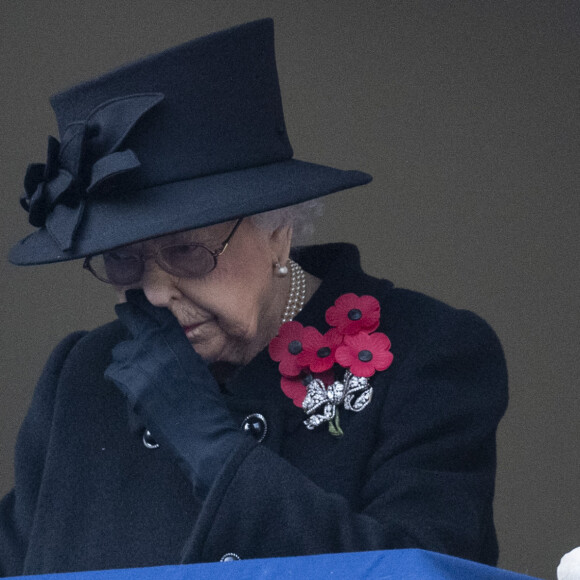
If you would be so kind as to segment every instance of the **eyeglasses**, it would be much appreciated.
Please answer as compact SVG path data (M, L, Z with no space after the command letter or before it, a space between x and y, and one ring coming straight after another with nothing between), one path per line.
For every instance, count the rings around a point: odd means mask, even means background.
M155 248L152 254L144 255L122 247L99 254L87 257L83 264L83 268L87 269L99 280L106 283L121 286L136 284L141 280L145 269L146 259L153 258L159 267L173 276L184 278L195 278L204 276L216 268L218 257L224 253L243 218L239 218L230 233L217 250L213 251L204 245L199 243L171 244Z

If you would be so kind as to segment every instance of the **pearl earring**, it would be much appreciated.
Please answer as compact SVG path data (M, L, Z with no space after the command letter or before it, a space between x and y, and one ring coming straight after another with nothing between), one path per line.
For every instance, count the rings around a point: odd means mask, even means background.
M288 273L288 267L284 265L283 267L279 262L275 262L274 267L275 275L279 277L285 277Z

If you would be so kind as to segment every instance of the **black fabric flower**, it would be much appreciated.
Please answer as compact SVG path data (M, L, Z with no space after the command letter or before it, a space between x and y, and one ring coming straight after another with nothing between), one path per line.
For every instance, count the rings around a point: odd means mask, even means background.
M73 179L72 175L59 167L59 160L60 142L51 135L48 140L47 164L29 164L24 181L25 194L20 198L21 206L29 212L29 222L36 227L41 227L45 225L46 217L50 207L59 198L61 194L67 191L71 184Z
M29 222L36 227L45 227L62 250L69 250L73 245L75 234L82 221L88 195L98 195L119 181L120 177L141 166L134 152L129 149L118 151L124 139L141 117L164 98L160 92L125 96L107 101L91 111L86 120L72 123L66 129L60 142L53 137L49 137L46 164L31 164L27 169L24 181L25 192L20 201L23 208L29 212Z

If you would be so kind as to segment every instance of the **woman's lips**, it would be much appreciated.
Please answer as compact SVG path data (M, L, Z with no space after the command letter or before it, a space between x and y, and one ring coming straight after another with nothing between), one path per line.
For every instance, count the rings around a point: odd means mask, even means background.
M197 323L188 325L182 327L185 333L188 338L194 338L197 333L195 331L207 322L205 321Z

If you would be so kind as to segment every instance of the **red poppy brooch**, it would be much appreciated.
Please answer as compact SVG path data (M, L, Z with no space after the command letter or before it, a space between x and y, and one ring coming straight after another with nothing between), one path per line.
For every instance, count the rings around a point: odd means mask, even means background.
M336 436L343 435L339 422L339 407L356 412L363 410L371 401L373 389L369 381L376 371L386 370L393 361L390 339L384 334L375 331L379 326L380 312L379 302L372 296L360 296L350 293L340 296L326 312L325 319L331 328L323 334L313 327L305 327L297 321L288 321L281 326L278 335L269 343L269 354L274 361L279 362L279 370L282 376L281 387L285 395L292 399L295 405L303 408L308 418L303 422L310 430L328 421L330 433Z

